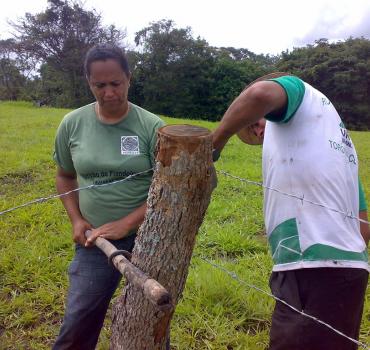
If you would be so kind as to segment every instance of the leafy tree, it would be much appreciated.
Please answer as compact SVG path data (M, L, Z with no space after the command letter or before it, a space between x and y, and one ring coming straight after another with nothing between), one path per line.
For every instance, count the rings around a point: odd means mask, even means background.
M350 38L344 42L330 43L325 39L316 40L315 45L309 45L303 48L295 49L291 52L284 52L281 60L278 64L279 69L287 71L297 75L320 90L330 98L338 110L347 126L353 129L370 129L370 41L363 38Z
M263 69L267 71L271 71L275 69L275 64L279 61L280 57L278 56L270 55L256 54L247 49L243 48L225 47L215 48L214 49L218 57L223 58L229 58L236 62L241 61L248 61L259 65L261 69Z
M135 68L132 86L129 97L152 111L167 115L198 119L219 120L230 103L250 81L272 68L273 62L270 56L256 55L246 49L224 48L218 48L210 47L206 41L199 38L193 39L190 28L176 29L172 20L164 20L153 23L136 34L135 43L142 48L142 53L131 53L132 64Z
M212 93L210 101L213 111L213 118L210 120L220 120L227 108L231 103L241 92L248 84L257 78L274 70L274 64L269 56L257 55L246 49L238 49L227 47L229 48L214 48L217 56L212 74Z
M14 54L15 47L15 43L13 39L9 39L5 40L0 40L0 99L5 100L16 100L25 96L21 93L26 81L26 78L22 72L26 67L22 63L23 61L17 58Z
M16 65L13 60L8 59L4 58L0 58L0 100L16 100L20 98L22 85L24 85L25 77L20 74L18 69Z
M66 0L48 0L47 8L44 12L33 15L27 12L24 18L17 23L11 23L16 32L15 36L18 54L26 54L40 63L43 67L44 78L52 79L42 85L48 87L41 94L49 94L47 99L50 104L66 107L75 107L91 101L91 96L85 80L83 69L83 61L88 48L100 42L109 42L120 44L125 34L113 26L103 27L101 23L101 15L94 10L90 11L85 10L78 2ZM55 74L45 74L46 70ZM49 89L50 84L55 88Z
M142 53L136 55L135 63L136 67L133 79L133 93L142 103L145 107L158 113L194 118L206 114L203 102L208 97L210 92L207 87L210 77L211 69L213 62L212 53L207 43L199 38L193 40L190 28L178 29L174 27L174 22L169 19L153 23L136 34L135 43L142 48Z
M326 94L337 107L347 126L358 129L370 129L370 41L363 38L350 38L343 42L331 43L326 39L319 39L312 45L284 52L280 56L258 55L245 48L221 47L211 47L204 39L192 37L191 27L177 28L172 20L163 20L153 23L136 33L135 42L139 50L127 52L134 75L129 93L130 100L156 113L187 118L219 120L229 105L245 86L258 77L275 70L288 71L299 76ZM33 15L28 13L17 23L11 23L15 31L14 39L0 40L0 99L32 98L55 106L76 107L87 103L92 100L83 72L83 60L88 49L98 42L111 42L120 45L125 34L113 26L105 27L101 26L101 16L95 10L86 11L79 2L71 0L48 0L46 11Z

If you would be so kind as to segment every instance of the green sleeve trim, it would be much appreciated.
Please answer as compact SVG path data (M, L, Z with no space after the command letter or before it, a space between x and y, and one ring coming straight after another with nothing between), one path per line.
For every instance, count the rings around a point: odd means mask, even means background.
M367 206L365 195L362 183L360 179L360 177L358 182L359 184L359 210L362 211L366 211L368 209Z
M284 76L279 78L269 79L279 84L285 91L287 95L288 102L285 111L281 115L269 114L264 117L268 120L273 122L286 123L292 118L299 107L303 99L305 91L305 87L303 81L297 77L293 76Z

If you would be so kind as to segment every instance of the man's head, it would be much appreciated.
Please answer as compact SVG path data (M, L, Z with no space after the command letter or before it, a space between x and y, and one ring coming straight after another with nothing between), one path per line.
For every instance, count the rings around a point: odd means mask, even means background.
M254 123L245 127L238 132L237 135L244 143L251 145L261 145L263 142L266 123L266 119L262 118ZM271 79L276 78L283 76L292 75L285 72L275 72L263 76L255 80L247 86L243 91L245 91L257 83Z
M266 119L262 118L255 123L248 126L240 130L237 134L240 140L241 140L245 143L251 145L259 145L263 144L264 132L265 131Z

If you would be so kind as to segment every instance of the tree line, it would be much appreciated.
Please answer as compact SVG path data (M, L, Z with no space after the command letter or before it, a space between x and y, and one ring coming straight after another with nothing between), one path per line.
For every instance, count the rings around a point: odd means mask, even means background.
M96 43L110 42L125 48L133 75L129 95L131 101L155 113L175 117L216 121L220 119L228 106L247 84L262 75L275 71L287 71L300 77L326 94L337 108L349 129L370 130L370 40L363 38L350 38L341 42L331 43L326 39L319 39L314 44L273 55L256 54L245 48L223 47L213 47L200 37L194 38L190 27L177 28L172 20L163 20L152 23L135 34L135 48L125 46L126 33L113 25L103 26L101 14L94 10L87 10L81 3L70 0L48 0L45 11L37 14L26 13L22 19L10 23L14 31L12 39L0 40L0 100L27 100L56 107L75 108L93 101L83 73L83 59L88 49Z

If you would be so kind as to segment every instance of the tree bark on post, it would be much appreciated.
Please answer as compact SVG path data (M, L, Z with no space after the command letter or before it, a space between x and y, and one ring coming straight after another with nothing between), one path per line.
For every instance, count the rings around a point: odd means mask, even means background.
M170 322L176 305L183 291L195 242L195 237L202 222L209 203L214 184L215 174L212 159L212 138L210 132L204 128L187 125L174 125L161 128L158 133L158 145L157 164L148 198L148 207L145 219L139 230L132 256L131 262L150 277L156 280L170 292L173 306L166 309L160 309L144 298L142 292L128 282L113 308L111 349L118 350L162 350L166 348L166 342L168 335Z

